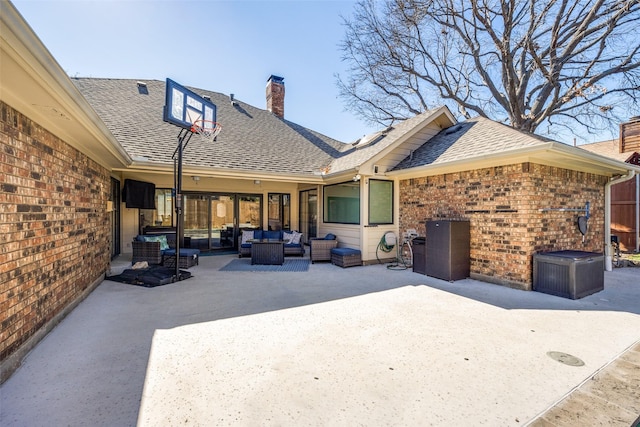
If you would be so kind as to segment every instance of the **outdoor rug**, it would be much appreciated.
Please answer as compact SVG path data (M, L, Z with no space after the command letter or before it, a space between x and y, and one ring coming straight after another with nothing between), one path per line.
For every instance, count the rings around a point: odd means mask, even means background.
M141 269L126 269L121 274L107 277L106 280L146 287L153 287L160 286L175 282L175 269L159 266L150 266L152 267ZM180 276L180 281L191 277L191 273L183 270L179 270Z
M245 259L233 259L226 265L219 270L222 271L233 271L256 272L303 272L308 271L309 265L309 259L285 259L284 264L282 265L251 265L251 260L247 258Z

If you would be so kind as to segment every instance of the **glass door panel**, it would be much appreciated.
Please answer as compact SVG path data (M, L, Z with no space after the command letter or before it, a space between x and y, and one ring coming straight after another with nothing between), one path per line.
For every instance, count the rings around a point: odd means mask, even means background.
M300 219L300 228L306 243L311 238L317 237L317 225L318 203L317 189L301 191L300 194L300 207L299 211Z
M238 230L248 229L248 230L260 228L262 223L262 211L261 206L262 196L258 195L238 195Z
M208 250L210 246L209 243L210 236L209 223L209 196L203 195L183 194L184 218L184 228L185 246L202 250Z
M231 194L220 194L211 196L211 249L227 248L231 248L235 247L235 226L234 222L235 214L235 195Z

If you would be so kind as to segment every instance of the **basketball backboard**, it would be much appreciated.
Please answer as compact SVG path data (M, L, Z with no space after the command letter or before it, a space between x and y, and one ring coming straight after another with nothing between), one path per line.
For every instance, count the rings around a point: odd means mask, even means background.
M216 108L215 104L172 80L167 78L166 83L166 97L164 109L164 120L177 126L191 130L196 121L203 120L207 123L216 122Z

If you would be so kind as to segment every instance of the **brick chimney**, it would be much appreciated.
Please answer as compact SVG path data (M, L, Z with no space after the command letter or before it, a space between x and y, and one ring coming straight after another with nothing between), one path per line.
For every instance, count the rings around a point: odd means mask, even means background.
M284 99L285 93L284 82L284 78L279 76L271 75L267 81L266 92L266 96L267 110L271 112L280 118L284 118Z

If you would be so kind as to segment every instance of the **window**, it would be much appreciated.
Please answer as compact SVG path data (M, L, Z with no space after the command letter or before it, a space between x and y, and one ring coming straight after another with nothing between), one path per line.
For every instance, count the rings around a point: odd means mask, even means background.
M360 182L356 181L324 186L323 195L324 199L323 208L323 214L324 222L331 223L360 224Z
M268 230L290 230L291 225L290 222L290 194L280 193L269 193L268 198Z
M384 224L393 224L394 220L393 215L393 181L375 180L370 178L369 183L369 225Z

